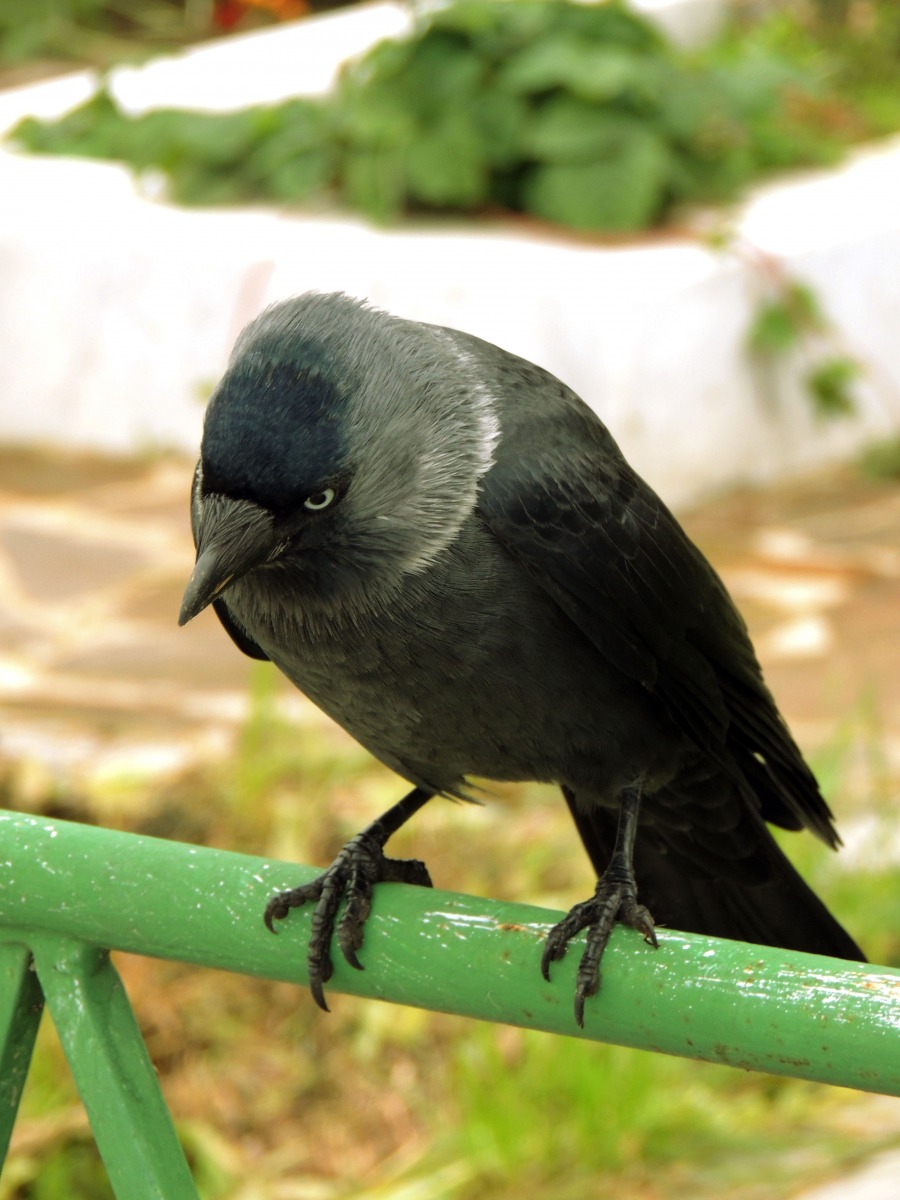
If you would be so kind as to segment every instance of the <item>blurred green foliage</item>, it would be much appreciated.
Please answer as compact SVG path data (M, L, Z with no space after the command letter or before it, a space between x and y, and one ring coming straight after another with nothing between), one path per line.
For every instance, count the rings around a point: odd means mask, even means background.
M794 280L786 280L777 295L760 305L748 335L748 344L755 352L766 355L778 355L790 350L804 334L820 331L824 325L824 318L814 292L809 287Z
M651 25L616 3L594 6L522 0L516 3L457 3L439 11L414 39L383 43L345 71L337 97L344 154L365 169L343 181L349 201L373 216L392 217L402 208L508 206L580 230L631 231L659 223L679 202L729 199L751 178L781 165L834 160L840 148L827 122L818 119L818 81L783 58L728 53L728 62L718 62L714 50L693 55L673 49ZM794 94L803 98L803 106L789 103Z
M751 352L765 359L775 360L795 350L806 350L810 360L803 374L803 381L816 413L823 418L851 416L857 409L854 387L863 371L860 363L849 355L837 352L818 352L810 348L833 332L813 290L795 279L782 278L774 294L758 306L747 336L747 345Z
M304 988L118 954L117 959L204 1200L519 1200L576 1200L607 1193L620 1199L785 1200L899 1141L891 1103L835 1088L457 1018L337 995L330 1016L318 1012ZM132 780L117 809L122 828L321 862L396 794L397 780L336 728L287 721L277 703L287 686L268 663L253 665L252 708L233 755L168 782ZM779 832L779 839L818 892L864 943L873 961L900 964L900 877L890 846L897 826L895 769L875 700L864 695L812 762L829 801L845 818L855 805L873 820L864 844L838 857L812 837ZM565 906L587 893L592 879L563 804L532 787L508 786L484 809L441 802L391 842L399 855L422 855L441 885ZM14 1147L0 1182L0 1200L95 1200L109 1194L56 1034L45 1021L26 1089ZM74 817L90 819L96 803L110 824L109 797L84 795Z
M209 34L213 3L191 3L184 0L134 0L126 4L113 0L3 0L0 4L0 63L13 64L39 57L63 60L113 62L129 58L140 58Z
M808 372L805 378L805 383L814 403L816 411L823 416L828 417L851 416L856 410L856 404L852 390L852 386L858 379L862 371L860 364L849 356L834 356L816 363Z
M802 28L794 23L795 42L762 26L695 53L680 51L617 0L597 6L554 0L459 0L428 15L408 38L385 41L344 69L335 93L324 101L301 100L224 115L160 111L129 117L105 92L55 125L27 119L14 131L15 140L32 151L121 159L142 172L153 167L166 173L172 198L192 205L249 201L308 202L317 196L336 198L384 222L408 211L513 209L579 230L617 232L646 228L667 219L678 204L729 200L749 181L777 168L834 161L850 138L869 131L866 120L828 84L834 71L809 54Z
M139 172L159 169L168 177L173 198L184 204L223 204L261 196L281 201L299 201L322 189L333 176L335 157L328 108L309 100L291 100L275 108L259 107L219 116L190 111L159 109L134 118L123 113L104 89L57 124L26 120L17 129L14 136L35 152L126 161Z
M897 84L900 67L900 4L892 0L781 0L765 5L760 18L754 16L754 5L748 3L749 17L735 20L720 47L723 54L743 55L748 39L762 56L786 57L802 68L814 72L835 96L851 99L857 120L861 116L867 133L886 133L900 128L900 89ZM848 113L836 107L831 115L837 124L847 119Z
M881 481L900 481L900 435L878 441L867 447L860 456L859 465L863 475L871 479Z
M40 75L54 63L67 62L105 66L126 61L142 61L151 56L236 31L247 31L304 16L314 11L342 7L354 0L0 0L0 67L13 68L38 59Z

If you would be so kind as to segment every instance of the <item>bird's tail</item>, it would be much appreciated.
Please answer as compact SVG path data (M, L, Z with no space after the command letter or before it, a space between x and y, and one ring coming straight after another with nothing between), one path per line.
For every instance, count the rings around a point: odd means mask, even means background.
M729 874L727 860L720 875L690 870L676 852L671 854L663 832L656 830L653 837L643 837L639 829L633 856L640 903L646 905L658 926L856 961L866 961L862 951L796 871L779 848L761 819L753 832L759 840L754 849L755 860L765 859L766 870L759 882ZM605 870L613 851L617 822L617 811L601 806L579 807L571 795L565 794L574 821L598 876Z

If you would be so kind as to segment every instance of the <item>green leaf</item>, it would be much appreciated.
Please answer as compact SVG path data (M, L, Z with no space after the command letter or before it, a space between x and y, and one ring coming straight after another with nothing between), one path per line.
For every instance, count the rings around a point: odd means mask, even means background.
M805 382L813 398L817 413L826 418L842 417L852 415L856 410L856 401L853 392L853 385L861 373L859 364L849 357L836 356L819 363L808 372Z
M571 33L563 31L531 44L514 57L498 75L497 86L514 93L542 93L553 89L562 88L583 99L601 101L625 97L651 103L658 99L654 73L646 56L625 48L594 43Z
M606 45L617 45L646 53L669 53L668 41L653 24L631 10L626 0L608 0L598 4L565 3L552 5L553 14L561 27L572 31Z
M328 109L314 102L294 101L280 108L267 136L260 136L240 164L235 164L253 185L255 191L262 196L269 192L276 198L283 200L297 200L314 194L333 181L338 158Z
M436 31L425 37L417 47L402 78L405 100L420 120L439 119L447 112L467 103L480 89L485 73L484 65L465 43L456 38Z
M384 81L374 81L361 90L351 86L343 91L341 104L337 114L336 123L340 137L352 146L373 147L405 144L416 134L417 123L413 113L406 106L403 95L398 93Z
M382 149L359 149L346 152L342 161L342 173L344 190L350 204L358 208L378 222L385 223L396 218L402 210L406 188L403 154L394 147Z
M674 139L686 144L704 142L718 146L736 136L741 140L747 140L746 127L739 119L727 94L713 78L695 71L669 69L660 73L661 86L664 91L664 102L659 105L658 118L661 128Z
M523 99L495 90L486 90L471 104L471 119L481 138L485 157L493 166L502 167L515 165L522 156L533 116L527 104Z
M777 355L785 353L797 343L801 336L823 330L827 323L814 293L809 287L795 280L788 280L775 298L762 304L757 311L748 333L748 344L751 350L766 355Z
M479 91L485 66L465 43L455 36L430 29L417 40L403 43L403 54L386 56L380 44L359 62L346 69L341 80L340 101L356 128L365 128L383 110L392 124L419 125L440 118L446 111L464 103ZM379 65L387 59L387 71Z
M113 99L105 89L101 89L86 102L56 122L44 122L28 117L13 128L9 136L16 142L37 153L65 154L83 157L128 159L132 140L130 133L133 123L121 113Z
M657 146L662 145L653 132L638 118L608 110L575 98L563 95L549 100L536 111L523 136L523 152L528 157L554 162L616 157L628 154L634 144L650 141Z
M225 168L239 163L251 152L259 137L259 111L251 109L230 113L215 114L191 111L155 110L135 121L131 159L139 166L175 164L183 159L205 163L211 168Z
M779 19L780 36L735 35L701 52L682 53L619 0L580 5L552 0L456 0L422 18L408 37L384 41L343 70L335 95L320 104L304 101L219 115L166 110L131 119L103 92L57 124L23 121L12 136L36 152L119 159L140 170L159 167L172 177L172 192L199 203L208 184L207 202L231 202L240 197L296 199L330 185L380 220L397 213L410 199L422 205L473 207L487 199L564 220L570 211L578 228L628 229L659 221L674 203L730 200L744 183L775 167L831 161L847 139L847 104L829 93L822 81L841 59L842 47L831 44L823 56L805 34L798 53L786 53L798 30L787 17ZM776 353L801 331L816 326L794 296L777 296L774 310L761 313L751 338L760 349ZM100 0L16 0L16 11L63 7L76 23ZM868 50L884 66L884 39L900 22L879 17ZM581 180L581 191L564 194Z
M665 45L663 38L649 22L631 12L620 0L609 0L605 3L586 5L543 0L516 0L515 4L504 0L456 0L434 11L429 19L431 26L465 35L479 55L504 63L520 48L562 32L608 45L617 45L643 51L658 50Z
M334 181L336 156L329 147L298 154L260 173L258 180L257 195L270 194L279 200L295 202L306 200L323 192Z
M200 206L234 205L252 198L253 193L242 176L231 171L224 171L209 167L205 164L183 160L171 165L168 170L168 192L171 199L180 204L190 207Z
M360 58L348 60L341 68L338 83L338 93L346 98L347 93L363 91L376 80L387 81L397 78L407 66L417 44L415 38L402 38L400 39L385 39L377 43Z
M642 228L654 221L664 205L668 158L664 145L650 132L627 140L615 156L599 161L584 163L555 163L534 168L524 186L525 207L545 219L583 230L627 231Z
M824 329L827 323L816 294L810 287L796 280L790 280L783 292L784 301L798 329L807 332L816 332Z
M752 351L767 356L774 356L786 353L797 343L799 334L788 310L782 301L778 299L761 305L756 312L747 335L747 344Z
M410 144L406 154L406 177L411 198L430 205L472 208L484 202L488 192L487 163L482 141L469 121L461 114L450 113L444 122L429 129L426 135Z
M564 6L555 4L551 10L543 0L516 0L515 4L485 0L457 0L435 10L429 19L431 27L452 32L464 38L468 43L472 52L485 61L504 62L522 46L548 34L553 24L558 23L558 15Z

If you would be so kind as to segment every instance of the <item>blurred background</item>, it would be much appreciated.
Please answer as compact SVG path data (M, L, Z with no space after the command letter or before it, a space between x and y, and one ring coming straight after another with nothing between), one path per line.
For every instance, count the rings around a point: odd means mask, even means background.
M271 301L309 289L344 289L408 317L459 326L542 364L582 393L719 569L748 620L772 689L834 808L846 846L837 857L807 838L784 837L786 850L875 962L900 966L900 92L900 12L891 0L635 0L632 5L513 0L479 3L326 5L287 0L6 0L0 14L0 770L5 807L321 865L350 836L395 800L402 785L269 669L241 657L208 613L181 631L174 624L193 554L186 505L206 401L241 327ZM705 1197L893 1200L900 1171L900 1101L338 997L325 1018L301 989L120 955L117 959L204 1197L240 1200L435 1200ZM439 887L566 908L592 887L589 865L552 789L498 786L485 809L437 803L396 838L397 853L425 859ZM86 1200L111 1195L51 1022L45 1020L0 1191L0 1200Z

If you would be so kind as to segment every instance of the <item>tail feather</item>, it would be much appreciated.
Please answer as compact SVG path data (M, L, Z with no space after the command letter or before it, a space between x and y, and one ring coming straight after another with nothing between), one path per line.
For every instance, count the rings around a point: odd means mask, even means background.
M761 820L755 830L760 841L754 850L765 857L768 869L760 883L728 877L728 860L723 861L721 877L686 870L682 856L669 852L662 830L654 829L648 837L639 830L633 857L640 902L647 906L658 926L856 961L866 961L862 951L790 864ZM577 805L571 795L565 794L574 821L598 876L605 870L613 850L617 823L616 811L597 805L588 808Z

